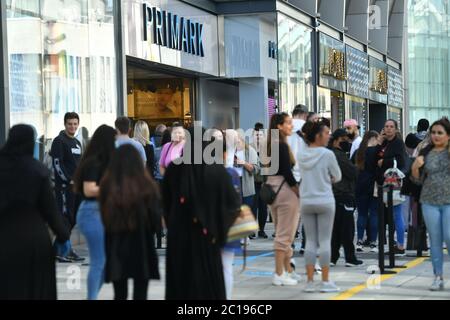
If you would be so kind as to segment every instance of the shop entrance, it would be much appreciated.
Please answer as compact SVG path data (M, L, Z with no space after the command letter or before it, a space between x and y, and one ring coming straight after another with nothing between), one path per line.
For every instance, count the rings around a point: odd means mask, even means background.
M159 124L163 124L170 126L176 122L182 123L186 127L190 126L194 118L194 91L195 79L169 72L166 72L128 61L127 64L127 116L134 121L142 120L147 122L152 131Z
M390 119L396 120L398 124L400 130L403 134L403 123L402 118L403 120L402 113L402 109L394 107L390 107L389 105L388 109L388 113L387 118Z
M347 115L346 112L344 94L341 92L319 87L318 90L318 111L319 116L329 119L331 123L331 130L333 131L337 129L342 127Z
M370 101L369 108L369 124L370 130L374 130L380 132L381 130L384 126L384 124L387 119L387 106L384 104Z
M345 95L346 108L347 112L346 119L355 119L358 123L360 128L359 132L360 136L364 136L365 133L368 129L368 113L367 100L365 99L349 95Z

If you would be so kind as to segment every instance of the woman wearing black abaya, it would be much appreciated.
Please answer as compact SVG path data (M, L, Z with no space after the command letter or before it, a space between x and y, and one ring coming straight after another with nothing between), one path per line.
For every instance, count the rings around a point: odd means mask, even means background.
M166 299L175 300L225 300L226 296L222 265L221 250L226 242L228 230L239 213L240 201L233 186L231 178L222 164L207 165L202 159L201 164L172 164L168 167L163 182L163 191L165 219L168 231L167 236L166 281ZM194 163L194 149L193 145L194 137L194 129L190 128L187 136L183 159L189 158ZM201 149L203 154L206 144L204 143Z
M16 125L10 129L8 141L0 151L0 282L0 300L56 300L56 282L54 254L47 224L57 236L57 240L62 243L68 240L69 234L57 209L49 178L50 174L44 166L33 158L33 153L35 137L33 129L27 125Z

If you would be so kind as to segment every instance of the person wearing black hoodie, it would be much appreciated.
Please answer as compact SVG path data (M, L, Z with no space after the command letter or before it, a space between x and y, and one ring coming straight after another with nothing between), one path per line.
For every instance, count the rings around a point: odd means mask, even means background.
M424 140L427 135L429 126L430 126L429 121L426 119L420 119L418 122L417 127L417 131L416 133L412 133L412 132L408 134L405 140L406 149L409 155L411 156L416 148L417 148L418 144Z
M389 169L394 168L394 160L396 161L398 170L405 171L406 162L405 160L406 152L405 145L399 133L398 122L392 119L388 119L385 123L381 136L382 143L378 146L376 158L377 163L376 180L378 185L383 185L384 181L384 173ZM394 214L394 221L397 237L397 245L395 248L395 252L396 256L405 256L404 240L405 230L405 224L402 213L402 205L401 204L393 206Z
M55 181L54 189L58 208L62 215L67 228L71 231L76 224L75 219L77 203L77 198L72 190L73 184L72 178L75 172L81 157L82 149L81 143L75 137L79 124L79 117L77 113L71 112L65 114L64 119L65 130L61 131L59 135L54 139L51 147L50 154L52 158L52 166L54 171ZM56 242L54 244L56 252L56 257L59 262L83 261L85 259L78 256L73 250L69 241L70 249L68 255L63 255L61 251L61 245Z
M339 258L339 252L341 245L344 247L345 258L347 267L357 266L364 263L357 259L355 253L355 249L353 241L355 232L354 214L355 210L355 187L357 176L357 168L350 160L348 155L350 151L351 147L348 134L345 129L337 129L333 134L330 140L329 146L335 155L342 173L342 180L332 186L336 204L336 209L331 242L331 265L336 265Z
M379 141L379 134L375 131L369 131L365 133L359 149L356 153L355 161L358 169L358 175L355 192L358 215L357 224L357 243L356 248L357 252L363 252L364 236L366 232L367 239L371 252L377 252L378 220L378 216L377 211L378 207L378 203L374 194L375 181L377 168L376 159Z

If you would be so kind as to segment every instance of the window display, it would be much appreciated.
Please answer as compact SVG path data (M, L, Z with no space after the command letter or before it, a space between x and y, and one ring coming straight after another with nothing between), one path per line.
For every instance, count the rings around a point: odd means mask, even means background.
M367 54L359 50L353 48L347 45L346 50L346 54L348 70L347 87L347 93L356 96L363 98L369 98L369 58Z
M389 66L388 71L388 93L389 105L397 107L403 107L403 78L401 72L401 71Z
M278 14L278 73L280 93L279 97L280 111L291 112L294 106L298 104L303 104L312 110L313 106L312 101L312 88L313 90L312 78L311 29L281 14Z
M8 39L23 39L23 41L8 41L10 77L10 124L25 123L33 124L43 144L57 136L63 126L63 117L66 112L77 112L80 116L80 128L91 133L102 123L113 125L117 112L117 84L114 29L113 20L114 2L107 0L14 0L8 0L6 4L7 12L7 25Z
M346 83L344 82L347 78L345 46L342 42L337 40L322 33L320 33L320 85L332 89L338 90L344 92Z
M387 72L387 65L383 62L375 58L371 57L369 58L370 74L370 91L369 95L371 100L382 103L387 104L388 83Z

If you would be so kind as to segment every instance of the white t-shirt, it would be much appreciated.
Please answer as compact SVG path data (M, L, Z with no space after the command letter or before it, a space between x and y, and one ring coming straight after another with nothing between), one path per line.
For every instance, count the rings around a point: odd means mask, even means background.
M304 120L300 119L293 119L293 131L292 135L287 138L287 141L294 156L297 158L296 156L303 148L305 144L303 140L297 133L297 131L301 130L303 126L306 122ZM292 171L295 179L298 183L300 180L300 170L299 165L297 159Z
M242 151L236 151L236 156L238 160L245 160L245 155L244 150L240 150ZM240 177L242 177L243 173L243 167L234 167L234 168L237 172Z
M358 150L362 141L362 137L360 136L359 136L353 141L352 146L350 152L350 159L352 158L354 153Z

